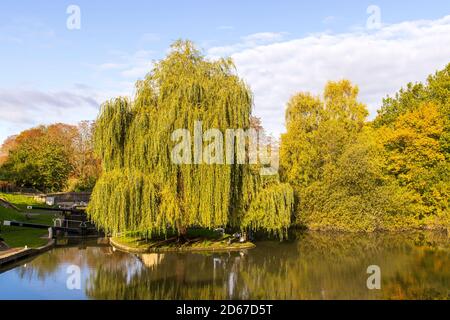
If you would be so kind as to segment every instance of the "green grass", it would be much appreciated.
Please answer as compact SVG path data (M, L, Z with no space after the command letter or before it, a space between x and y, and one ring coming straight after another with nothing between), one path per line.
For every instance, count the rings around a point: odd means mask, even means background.
M2 227L2 231L1 234L5 241L11 248L15 248L24 247L33 248L40 247L44 245L48 242L48 238L44 238L49 234L45 231L46 230L15 227Z
M54 214L50 213L43 213L42 211L32 210L32 214L28 219L24 213L20 212L0 206L0 235L11 248L28 246L30 248L38 247L46 244L49 239L42 238L48 235L47 230L18 227L3 226L3 220L11 220L25 222L48 225L53 225ZM27 205L38 205L42 206L43 204L36 201L31 197L22 195L0 193L0 198L2 198L13 204L26 212Z
M237 242L228 243L231 236L226 234L222 236L212 230L195 228L188 230L187 237L188 241L184 243L178 243L176 235L168 235L166 239L160 237L156 237L151 239L146 239L140 236L135 236L130 234L114 238L114 241L130 249L137 249L143 251L192 251L225 250L233 250L252 247L250 246L254 245L250 242L241 243Z
M19 208L23 210L25 210L28 204L29 205L33 205L46 206L43 203L36 201L33 197L19 194L13 194L1 193L0 191L0 198L2 198L7 201L15 205Z
M190 239L199 237L207 239L219 239L220 237L218 233L213 230L209 229L194 227L187 230L186 238ZM163 240L177 236L177 232L170 229L164 234L153 234L151 237L152 240ZM135 239L144 238L144 232L129 232L122 235L126 238Z

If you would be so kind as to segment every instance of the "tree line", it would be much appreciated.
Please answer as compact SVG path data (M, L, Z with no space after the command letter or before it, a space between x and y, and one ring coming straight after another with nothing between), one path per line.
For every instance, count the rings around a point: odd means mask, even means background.
M101 171L101 166L99 158L95 156L93 146L93 137L94 123L90 121L83 121L76 126L59 123L46 126L40 126L26 130L17 135L7 138L0 150L0 180L6 181L17 187L33 188L42 192L73 191L83 191L92 190Z
M306 93L298 93L289 101L286 113L287 132L281 138L281 178L294 188L296 200L295 218L294 223L311 229L356 231L397 230L413 228L450 228L450 216L449 206L450 188L450 63L446 68L429 76L426 83L410 83L393 97L386 98L374 121L365 120L368 114L366 106L357 100L358 88L346 80L327 83L322 97Z
M288 101L286 112L286 131L279 142L280 154L279 175L265 177L258 174L261 165L174 164L169 160L174 144L170 137L174 130L185 127L192 132L195 121L203 121L205 128L223 129L261 127L258 119L252 116L253 97L250 89L238 75L231 59L207 60L190 41L176 41L166 58L158 62L143 80L136 82L136 96L132 99L119 97L103 104L95 125L86 122L77 127L59 124L31 129L7 140L2 147L0 179L47 190L93 190L88 212L97 224L109 232L164 233L171 229L183 235L190 226L212 228L225 226L245 230L262 230L283 237L290 225L316 230L355 231L400 230L415 228L450 228L450 66L429 76L425 83L408 84L394 96L385 98L376 118L369 122L367 106L358 99L359 88L348 80L328 81L321 96L299 91Z

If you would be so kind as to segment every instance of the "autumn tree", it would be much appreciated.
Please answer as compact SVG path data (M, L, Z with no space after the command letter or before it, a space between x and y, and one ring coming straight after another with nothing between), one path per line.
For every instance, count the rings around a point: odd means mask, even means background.
M421 206L416 211L416 221L423 226L446 226L450 221L450 165L445 148L441 145L442 137L445 132L445 119L434 102L423 102L418 109L401 114L394 122L392 127L388 126L381 127L378 131L386 150L386 169L389 175L395 178L401 186L405 186L419 197Z
M436 108L443 122L444 128L440 135L439 140L442 150L445 154L447 159L450 159L450 63L444 69L436 72L428 77L426 83L408 83L406 87L401 89L394 97L388 97L383 100L383 104L381 108L378 112L378 116L374 121L374 126L378 128L383 127L394 127L397 119L402 115L409 112L413 112L421 108L424 103L432 103Z
M378 129L387 153L387 169L389 174L397 179L399 183L407 188L419 197L422 206L421 210L417 210L417 219L422 226L431 227L445 227L450 230L450 194L449 190L450 180L450 63L442 70L436 72L428 77L425 83L410 83L393 97L386 98L373 124Z
M323 98L306 93L297 94L289 101L286 113L287 133L282 136L281 153L282 178L294 187L296 198L296 222L311 229L357 231L373 231L379 229L394 229L400 224L411 218L409 213L413 210L414 199L392 179L386 179L384 172L384 148L379 142L373 129L366 127L365 119L368 114L366 106L357 100L358 88L346 80L330 82L325 87Z
M300 93L292 97L287 106L286 117L287 133L283 135L280 153L282 164L282 172L284 179L290 182L293 186L301 188L321 178L324 168L328 165L336 163L346 144L348 144L362 128L367 111L363 105L356 100L358 89L352 86L348 80L337 82L329 82L325 88L324 99L307 93Z
M72 144L73 149L72 158L73 171L72 172L69 181L68 189L72 191L91 191L100 175L101 171L101 166L100 159L95 155L94 148L94 139L95 121L82 121L77 126L77 134L73 137Z
M9 154L10 151L15 148L17 144L16 140L17 136L15 135L11 136L10 136L5 140L0 148L0 167L7 161Z
M5 179L23 187L32 187L42 191L62 191L66 185L72 169L71 160L71 155L72 151L71 142L76 132L76 128L72 126L61 124L46 126L42 126L27 130L18 135L14 140L14 145L8 151L8 155L7 159L0 169Z
M14 183L19 186L33 187L43 191L88 191L92 189L101 171L100 160L94 155L93 138L94 122L85 120L76 126L59 123L46 126L41 126L24 131L18 135L9 137L4 143L0 151L1 155L0 162L0 179Z

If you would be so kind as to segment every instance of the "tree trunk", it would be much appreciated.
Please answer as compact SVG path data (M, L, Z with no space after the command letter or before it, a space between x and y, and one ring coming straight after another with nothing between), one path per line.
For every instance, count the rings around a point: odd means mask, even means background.
M180 226L182 227L178 227L178 241L179 243L183 243L187 242L187 228L184 226Z

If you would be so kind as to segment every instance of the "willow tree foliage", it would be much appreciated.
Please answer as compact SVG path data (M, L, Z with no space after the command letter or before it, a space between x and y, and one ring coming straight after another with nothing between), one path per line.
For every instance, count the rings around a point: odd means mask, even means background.
M188 227L195 226L210 228L225 226L240 228L262 229L281 234L289 226L293 200L293 193L290 187L272 179L266 179L259 175L258 166L245 164L209 164L199 161L197 152L182 155L188 158L188 163L177 164L172 161L171 154L178 141L173 141L172 133L179 129L187 129L191 135L195 134L195 123L202 122L203 132L213 128L222 131L238 128L245 130L250 127L252 96L248 87L235 73L234 65L230 59L207 61L189 41L177 41L166 58L158 62L144 80L137 82L134 101L123 98L112 99L104 104L96 124L95 145L103 165L103 173L94 189L88 211L97 225L113 233L128 231L164 233L171 229L183 235ZM209 146L204 140L202 147ZM194 141L190 142L195 151Z

